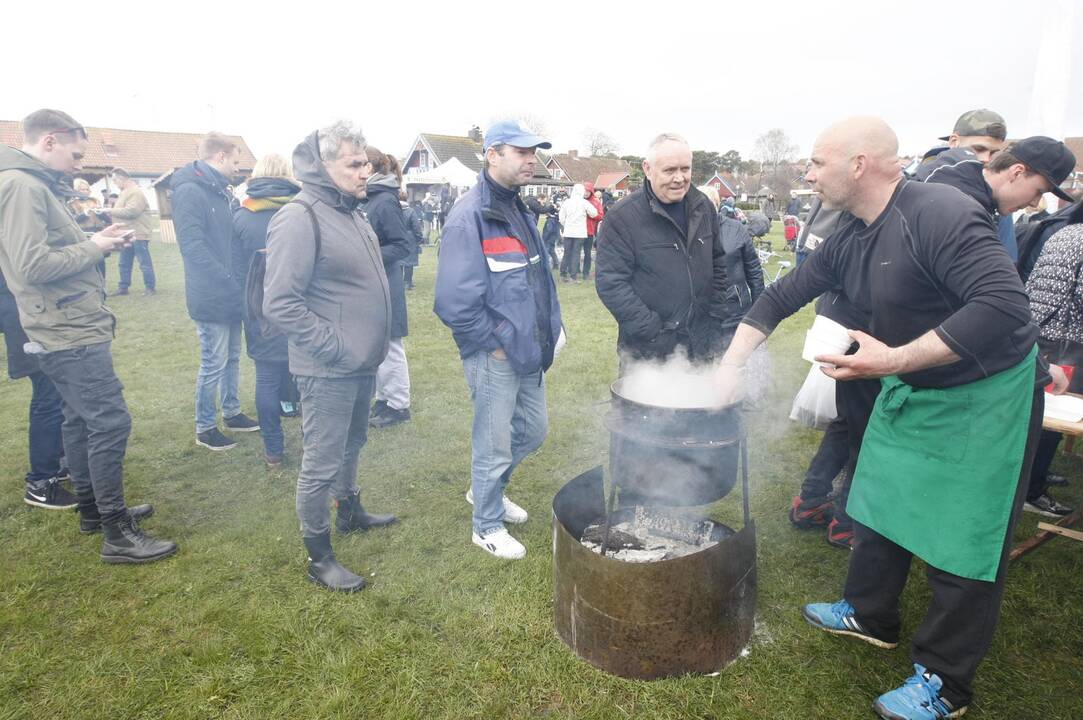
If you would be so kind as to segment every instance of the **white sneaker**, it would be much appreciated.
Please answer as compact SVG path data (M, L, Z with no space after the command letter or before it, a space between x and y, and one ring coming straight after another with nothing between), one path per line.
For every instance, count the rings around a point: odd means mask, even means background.
M504 521L515 524L522 524L527 522L529 516L526 510L512 501L505 495L503 495L504 517ZM473 507L473 500L472 487L466 492L466 501Z
M506 529L501 528L488 534L483 538L476 533L472 533L473 543L492 555L502 559L516 560L525 557L526 549L523 545L510 535Z

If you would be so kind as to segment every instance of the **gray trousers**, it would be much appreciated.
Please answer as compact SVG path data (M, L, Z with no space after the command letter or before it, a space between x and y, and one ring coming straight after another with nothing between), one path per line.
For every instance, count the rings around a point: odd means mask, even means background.
M332 495L338 499L343 499L358 491L357 478L359 454L366 441L370 407L376 379L372 374L342 378L296 377L302 405L303 455L296 495L296 508L303 537L315 537L330 531L330 500Z
M122 394L123 387L114 371L109 341L97 344L39 355L40 368L53 383L62 399L64 420L62 426L63 443L80 509L96 506L104 522L108 523L123 513L126 509L123 488L123 461L131 428L131 419Z
M390 341L388 354L376 371L375 399L385 401L390 408L397 410L402 410L410 408L410 383L409 368L402 338L395 338Z

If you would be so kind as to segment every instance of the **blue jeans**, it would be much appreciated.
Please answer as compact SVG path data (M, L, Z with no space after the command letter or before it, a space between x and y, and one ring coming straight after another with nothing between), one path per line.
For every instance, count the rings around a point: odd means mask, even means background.
M341 500L358 491L357 480L359 453L366 442L370 408L375 385L375 375L365 375L339 378L297 376L302 403L303 453L296 493L296 508L303 538L315 537L330 531L330 496Z
M471 477L474 504L473 529L480 537L503 527L503 494L513 471L522 460L541 446L546 436L548 423L543 373L518 375L507 360L500 360L483 351L464 359L464 372L474 406Z
M281 456L285 448L280 415L280 398L283 390L291 380L287 362L255 360L255 400L261 435L267 455Z
M27 483L35 483L55 477L60 471L60 458L63 454L61 426L63 422L62 399L53 382L43 372L34 372L29 376L32 383L32 395L29 408L29 431L28 435L30 470L26 477Z
M241 412L238 395L239 373L239 360L241 348L241 321L229 324L195 321L200 343L201 357L196 386L196 433L206 432L217 427L216 394L220 393L223 418L234 417Z
M148 240L135 240L132 245L121 250L118 263L119 267L119 289L123 290L129 288L131 284L132 272L135 258L138 258L143 280L144 287L151 290L155 289L156 280L150 253Z

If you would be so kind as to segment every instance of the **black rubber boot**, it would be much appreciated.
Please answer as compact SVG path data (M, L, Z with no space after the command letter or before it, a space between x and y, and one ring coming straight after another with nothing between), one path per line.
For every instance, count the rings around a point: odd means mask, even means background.
M92 534L100 532L102 528L101 518L96 506L88 508L80 508L80 532L83 534ZM148 518L154 514L154 509L152 505L148 504L143 504L132 507L128 507L128 511L133 520L137 522Z
M153 562L169 556L175 553L179 547L173 541L160 540L145 534L129 513L125 512L118 520L103 524L104 538L101 553L101 561L112 564Z
M359 499L359 491L343 499L337 500L336 530L340 533L347 533L388 526L399 521L394 514L370 514L365 511Z
M316 584L334 591L351 593L361 591L366 584L363 578L351 572L339 564L333 553L330 542L330 531L319 536L302 538L309 554L309 565L307 573L307 578Z

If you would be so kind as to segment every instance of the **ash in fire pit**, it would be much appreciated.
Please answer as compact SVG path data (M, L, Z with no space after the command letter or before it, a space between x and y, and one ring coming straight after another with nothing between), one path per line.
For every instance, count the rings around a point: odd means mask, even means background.
M729 529L708 520L691 520L642 506L637 506L631 511L620 511L614 517L609 529L609 536L605 556L618 560L637 563L654 562L682 557L716 545L721 538L733 533ZM601 554L606 531L605 517L586 527L581 538L582 544L595 553Z

